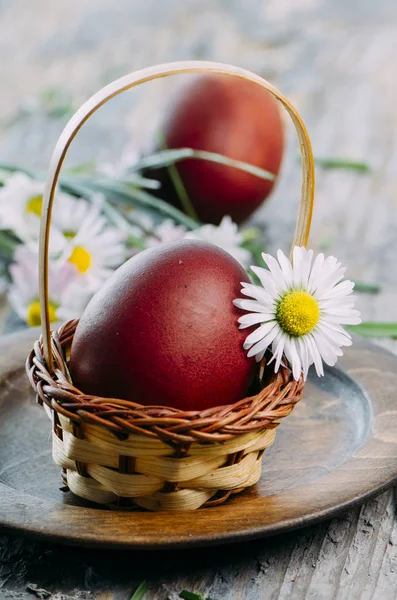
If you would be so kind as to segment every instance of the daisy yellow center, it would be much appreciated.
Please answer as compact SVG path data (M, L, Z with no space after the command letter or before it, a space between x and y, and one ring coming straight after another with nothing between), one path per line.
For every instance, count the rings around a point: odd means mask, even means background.
M282 330L286 333L294 337L300 337L312 331L319 321L320 315L320 310L317 301L308 292L301 290L295 290L287 293L282 297L278 304L276 314L276 318Z
M28 305L27 310L27 315L26 319L27 323L30 327L40 326L41 324L40 304L39 300L34 300ZM56 309L57 311L57 305L49 301L49 313L50 321L52 322L57 320Z
M76 237L76 232L71 230L65 230L63 233L65 238L70 239L74 239L75 235Z
M26 205L26 212L35 214L39 217L41 216L42 210L42 206L43 198L41 195L37 195L30 198Z
M92 260L91 255L85 248L80 246L76 246L73 250L69 258L69 262L75 265L78 270L81 274L86 273L89 269L91 265Z

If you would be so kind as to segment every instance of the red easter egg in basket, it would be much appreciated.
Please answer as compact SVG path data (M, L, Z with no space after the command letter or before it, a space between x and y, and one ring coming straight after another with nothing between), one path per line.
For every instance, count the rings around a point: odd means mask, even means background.
M250 280L241 265L226 252L213 245L198 241L185 240L143 251L131 259L116 271L89 303L78 325L71 348L70 367L74 385L87 394L131 400L146 405L164 405L186 410L198 410L236 402L245 396L252 381L256 363L247 357L242 345L248 331L238 329L239 312L231 302L240 295L241 282Z
M158 131L168 149L189 148L216 153L257 166L277 176L280 168L284 147L284 131L279 102L266 90L251 82L225 75L211 74L202 74L189 77L188 82L170 102ZM189 197L201 221L218 224L226 213L237 223L247 219L271 192L275 181L263 179L239 169L200 159L188 159L177 163L177 169ZM169 179L167 169L146 173L157 178L164 184L160 195L166 200L179 206L175 190Z

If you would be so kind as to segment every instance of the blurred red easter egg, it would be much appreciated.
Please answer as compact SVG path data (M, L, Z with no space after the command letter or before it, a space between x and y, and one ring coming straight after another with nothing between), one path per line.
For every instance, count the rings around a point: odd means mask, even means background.
M71 349L70 366L73 382L79 389L88 394L131 400L146 405L164 405L186 410L199 410L218 405L233 403L244 397L252 381L255 369L255 362L247 357L242 345L248 330L238 330L238 311L231 302L240 295L241 281L250 281L245 271L235 259L218 247L200 241L185 240L144 251L132 258L115 272L89 303L78 325Z
M277 176L280 168L284 146L284 134L279 102L266 90L251 82L225 75L209 74L190 76L187 82L170 101L160 125L157 138L164 139L165 148L173 149L186 147L220 154L233 159L242 161L266 170ZM230 215L235 222L239 223L245 220L257 209L272 190L275 181L265 180L239 169L199 159L188 159L177 163L177 168L188 195L201 221L218 224L225 214ZM167 170L162 169L147 174L158 178L163 184L162 197L174 204L179 204L174 187L170 182ZM157 151L162 146L158 141Z

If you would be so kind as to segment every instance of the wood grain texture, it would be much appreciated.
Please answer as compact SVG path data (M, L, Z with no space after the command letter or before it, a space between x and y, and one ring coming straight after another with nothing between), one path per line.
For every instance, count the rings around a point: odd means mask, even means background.
M376 296L361 296L359 305L366 319L397 320L396 288L397 222L396 188L397 124L396 109L397 8L393 0L349 0L270 0L265 3L258 0L171 0L165 4L151 0L119 1L101 0L60 2L0 1L0 35L2 54L0 73L2 83L0 145L0 158L46 169L54 144L68 117L51 118L40 103L20 108L27 97L36 98L46 86L63 86L77 105L102 85L135 68L167 60L199 58L232 62L265 76L291 98L301 112L311 134L315 153L320 156L343 156L370 161L372 173L364 176L353 172L318 170L316 203L311 244L316 249L325 248L349 264L349 277L380 283L383 291ZM30 581L51 591L55 597L99 597L100 590L114 591L117 598L128 599L136 585L146 576L151 584L148 599L176 598L182 587L206 593L217 600L296 599L390 600L396 597L397 548L395 511L396 501L394 489L332 521L266 541L258 541L232 548L145 557L131 553L115 554L76 550L4 536L0 540L0 598L34 598L25 588ZM119 157L124 144L151 129L166 88L150 87L145 93L126 95L101 112L73 150L70 163L97 158L101 160ZM296 145L292 140L277 189L255 219L264 229L270 250L287 249L293 230L299 192L299 168ZM397 343L386 343L394 352Z

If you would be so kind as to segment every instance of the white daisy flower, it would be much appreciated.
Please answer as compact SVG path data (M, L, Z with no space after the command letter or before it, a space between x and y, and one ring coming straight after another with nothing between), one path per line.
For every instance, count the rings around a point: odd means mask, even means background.
M258 277L263 287L254 284L242 283L243 288L241 292L250 299L234 299L235 306L249 313L239 318L240 329L259 325L245 340L244 347L248 352L248 357L254 356L259 363L270 346L277 373L284 356L291 367L294 379L298 381L302 374L306 380L309 367L314 363L318 375L323 376L323 361L332 367L343 353L340 347L352 345L351 337L342 326L361 323L360 313L353 308L355 299L351 294L355 283L348 280L342 281L345 271L335 257L324 258L324 254L318 254L313 263L313 251L296 246L293 251L293 260L292 264L280 249L277 254L278 260L267 254L261 254L269 269L252 266L252 270Z
M37 239L39 232L40 217L42 208L42 204L43 184L32 179L22 173L17 172L9 177L4 185L0 190L0 227L3 229L9 229L14 231L17 236L24 240L28 238Z
M41 325L38 280L38 256L20 244L15 251L14 262L10 267L11 284L8 291L8 297L11 305L19 317L31 327ZM80 316L89 300L91 295L79 282L78 272L69 262L60 263L50 261L49 266L49 310L51 322L68 320Z
M202 240L215 245L223 249L233 256L242 266L247 267L252 259L251 253L247 249L240 247L243 241L243 237L239 231L237 224L233 222L230 216L224 216L219 226L208 224L204 225L184 236L188 239L195 239Z
M99 200L86 207L82 205L77 214L82 220L79 224L72 214L63 229L65 237L70 241L62 255L62 261L67 261L74 265L84 282L91 291L96 291L112 272L127 259L127 251L125 243L127 238L126 231L110 226L101 212L101 204Z
M146 239L146 243L148 247L153 247L158 245L162 243L173 242L178 241L182 239L186 236L186 228L182 225L178 225L174 223L171 219L168 219L153 227L153 234Z
M56 199L53 206L52 215L52 225L63 234L64 240L66 246L70 240L76 236L82 224L90 214L92 210L92 204L85 199L63 194L60 200ZM99 193L97 196L94 196L94 202L100 206L102 198Z
M0 188L0 228L12 230L17 237L32 249L36 247L39 235L41 213L44 187L44 183L32 179L23 173L17 172L8 178L4 186ZM61 252L63 245L63 240L56 227L54 227L51 237L51 252ZM55 206L66 204L71 201L71 196L62 193L58 193Z

